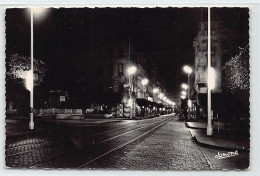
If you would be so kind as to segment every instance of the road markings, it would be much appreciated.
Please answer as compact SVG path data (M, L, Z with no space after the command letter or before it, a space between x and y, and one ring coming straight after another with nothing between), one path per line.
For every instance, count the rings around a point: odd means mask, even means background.
M127 145L140 138L154 130L168 122L174 118L172 117L170 117L170 118L166 120L162 123L158 125L144 133L139 136L136 137L126 142L111 150L91 160L79 166L78 169L83 168L89 164L99 159L108 154L121 148Z

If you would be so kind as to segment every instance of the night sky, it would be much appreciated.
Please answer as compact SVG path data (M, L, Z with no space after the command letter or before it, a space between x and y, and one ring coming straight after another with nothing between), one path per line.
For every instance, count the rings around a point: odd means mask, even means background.
M182 70L183 65L193 65L194 57L193 41L198 31L199 22L203 21L207 21L207 8L123 8L98 8L92 9L86 8L56 9L52 8L47 10L44 16L35 16L34 23L34 57L45 61L48 66L48 70L45 83L47 87L51 88L51 83L47 81L55 78L55 74L63 74L65 78L69 73L67 72L73 60L87 59L87 56L96 55L101 51L109 53L113 45L117 43L125 43L127 46L129 41L134 47L136 52L144 55L147 59L151 59L157 66L159 74L165 81L168 90L174 95L179 96L180 84L187 81L187 76ZM7 56L14 53L30 57L30 14L28 9L10 9L6 11L6 50ZM230 29L241 39L237 43L238 46L245 46L248 41L248 19L249 17L247 8L216 8L212 10L212 20L216 20L227 21ZM66 82L66 79L58 81L62 82ZM74 64L80 64L79 61Z

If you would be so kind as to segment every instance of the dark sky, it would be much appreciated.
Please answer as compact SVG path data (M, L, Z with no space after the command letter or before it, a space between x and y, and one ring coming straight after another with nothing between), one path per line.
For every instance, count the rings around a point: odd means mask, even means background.
M180 84L187 81L187 77L182 70L183 65L187 64L192 65L194 61L194 57L193 40L197 33L199 22L203 21L207 21L207 8L152 8L148 9L138 8L99 8L91 9L87 8L71 9L63 9L48 9L43 17L39 17L35 16L34 25L35 57L43 60L47 63L49 72L57 71L57 65L61 66L59 60L72 60L78 58L83 58L88 54L96 55L102 49L109 50L111 45L118 43L128 43L129 39L137 52L142 54L155 63L161 76L165 80L167 88L176 96L180 90ZM30 15L28 9L9 9L6 13L6 21L7 41L6 45L7 49L7 54L18 53L26 56L30 56ZM248 35L248 9L234 8L218 8L212 10L212 18L218 20L223 20L228 21L229 27L238 35ZM242 41L237 45L244 45L246 41Z

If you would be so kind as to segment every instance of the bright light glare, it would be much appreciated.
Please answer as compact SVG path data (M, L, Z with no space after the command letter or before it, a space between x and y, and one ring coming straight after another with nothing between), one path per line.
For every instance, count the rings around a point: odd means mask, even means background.
M132 99L128 99L128 101L127 106L131 106L132 107L133 100Z
M173 102L170 104L174 105L177 103Z
M27 90L31 91L33 88L33 74L32 70L28 70L30 71L26 71L26 77L25 81L27 82L25 82L26 88Z
M182 88L186 90L187 88L188 90L188 85L184 83L180 86L182 86Z
M187 104L188 102L188 107L191 107L192 103L191 99L190 101L189 99L188 101Z
M147 80L149 79L144 78L146 79L144 79L141 81L142 85L147 85L149 81Z
M182 93L182 95L186 96L188 94L184 91L180 92Z
M209 85L208 85L210 90L213 90L215 87L215 80L216 74L215 76L215 71L211 66L208 72L209 76L210 79L208 79L209 83Z
M184 66L183 69L185 72L189 74L192 73L192 68L188 66Z
M153 93L156 93L160 90L158 88L154 88L153 91Z
M46 8L38 7L34 7L36 8L31 8L31 9L35 15L39 15L43 13L45 13L43 12L47 9Z
M187 97L183 95L182 94L181 99L185 99Z
M134 74L137 70L138 69L134 66L130 66L127 70L128 74L130 75Z
M164 95L161 93L159 96L159 98L161 98L162 99Z

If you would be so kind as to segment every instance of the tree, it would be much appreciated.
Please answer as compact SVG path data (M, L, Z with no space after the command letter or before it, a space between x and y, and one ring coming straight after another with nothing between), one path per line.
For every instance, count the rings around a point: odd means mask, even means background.
M223 71L224 75L224 79L223 83L228 97L227 101L228 117L233 119L235 123L240 123L239 119L242 118L248 118L250 117L249 110L249 97L250 83L249 56L249 47L247 44L247 46L243 48L239 48L239 54L233 57L227 62L225 63ZM243 129L248 129L249 121L247 121L243 124L246 124L248 127ZM240 128L241 123L240 125L235 125L235 128Z
M247 44L247 46L243 48L239 48L239 54L231 58L229 61L225 63L223 71L224 71L224 86L227 90L228 91L232 91L230 92L242 90L243 91L249 91L250 86L250 82L249 59L249 47Z
M6 63L6 80L15 80L20 79L25 80L27 76L27 74L30 69L30 59L29 57L21 56L18 54L13 54L9 57L7 58ZM44 77L47 70L46 65L42 60L35 60L34 58L34 82L35 84L39 84L43 81L43 77Z

